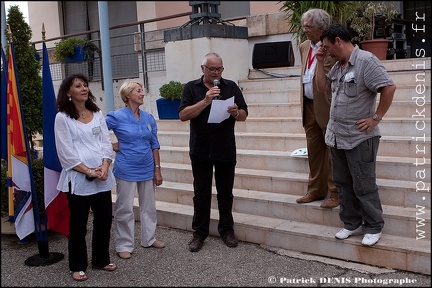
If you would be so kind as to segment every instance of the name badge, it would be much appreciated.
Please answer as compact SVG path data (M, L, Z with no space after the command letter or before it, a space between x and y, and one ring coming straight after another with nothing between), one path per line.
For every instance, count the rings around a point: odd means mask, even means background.
M98 135L101 131L101 129L99 125L98 127L94 127L92 130L93 135Z
M311 81L311 76L308 74L304 74L306 75L303 75L302 79L302 83L304 84L306 83L310 83Z

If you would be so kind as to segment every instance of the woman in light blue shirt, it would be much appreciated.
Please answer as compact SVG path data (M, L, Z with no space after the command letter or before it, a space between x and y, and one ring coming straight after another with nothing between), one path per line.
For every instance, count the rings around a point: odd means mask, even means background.
M143 104L144 92L140 83L127 79L120 88L120 96L126 107L107 113L106 122L109 130L113 130L118 142L114 144L114 150L117 152L113 170L117 185L117 197L114 209L114 239L116 252L120 258L129 259L134 249L134 215L133 208L134 196L137 191L140 210L141 238L141 246L146 247L152 247L161 248L166 247L164 243L154 238L157 224L157 215L155 201L155 187L162 184L159 149L160 147L157 136L157 128L156 121L153 115L139 108Z

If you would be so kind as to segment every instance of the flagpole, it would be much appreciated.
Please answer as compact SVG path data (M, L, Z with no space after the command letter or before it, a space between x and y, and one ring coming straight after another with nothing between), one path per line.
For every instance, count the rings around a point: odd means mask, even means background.
M33 219L36 218L36 222L34 219L35 232L39 250L39 254L32 256L25 260L25 264L29 266L44 266L53 264L58 262L64 259L64 255L60 253L53 252L49 253L48 240L48 228L45 224L45 234L42 230L42 227L39 213L38 206L37 198L32 170L32 164L30 160L30 152L28 138L25 132L25 124L21 101L19 93L19 85L17 76L18 72L15 66L15 61L13 61L16 86L18 91L17 95L19 106L21 118L22 128L24 132L23 134L24 142L26 153L29 177L30 179L31 190L33 209ZM12 33L8 24L8 32L10 43L10 52L13 54L11 59L15 59L13 44Z

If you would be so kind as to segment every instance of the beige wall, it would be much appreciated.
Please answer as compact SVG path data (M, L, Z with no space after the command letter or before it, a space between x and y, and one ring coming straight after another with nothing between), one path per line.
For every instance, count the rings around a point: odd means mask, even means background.
M178 14L186 12L191 12L191 6L189 5L189 1L154 1L148 3L155 3L155 8L156 12L155 14L156 18L166 16L174 14L172 13ZM283 5L276 1L250 1L250 10L251 16L262 14L270 14L279 12L279 8ZM162 21L158 23L157 29L167 29L165 28L180 26L186 23L190 20L189 17L185 16L180 18L167 21ZM142 2L141 0L136 3Z
M45 34L45 38L48 39L60 36L61 35L60 31L62 30L60 25L61 21L60 20L59 5L58 1L28 1L29 24L32 30L32 42L38 41L42 41L42 23L44 23L46 33ZM53 47L56 41L46 42L47 48ZM40 44L36 46L36 49L41 49L42 45Z
M291 40L291 36L287 31L285 15L279 12L279 6L277 1L251 1L251 11L252 17L234 22L235 26L248 26L249 39L239 39L203 38L164 43L160 45L165 45L166 59L166 71L149 72L148 91L142 108L157 117L157 111L155 102L159 97L159 87L173 79L183 82L197 78L201 75L200 65L205 53L215 51L222 56L225 68L223 76L234 81L247 78L249 71L252 67L252 55L254 44L259 43ZM41 31L42 23L45 22L46 35L47 39L60 36L61 26L59 7L59 1L43 2L29 1L29 23L32 29L32 41L42 41ZM191 11L188 1L137 1L137 17L138 21ZM145 31L161 30L170 27L178 27L188 22L190 17L186 16L178 19L162 21L158 23L150 23L145 25ZM105 112L104 91L100 82L91 82L91 90L98 100L99 107ZM114 102L115 109L122 108L124 104L119 97L118 89L125 80L114 80L113 84ZM294 44L294 50L297 66L299 63L299 53ZM54 85L56 94L61 81L55 81ZM47 43L48 48L53 47L55 43ZM137 81L143 81L141 74ZM36 48L40 50L41 46Z
M223 77L238 82L239 80L247 78L249 59L243 56L248 55L248 43L247 39L218 38L216 37L205 37L201 38L178 41L167 42L165 47L166 69L166 76L167 80L179 81L183 83L198 78L202 75L201 66L202 61L207 53L212 52L218 53L222 58L225 69L223 73Z
M157 18L171 15L175 14L179 14L192 11L189 5L189 1L155 1L156 13L155 17ZM163 29L180 26L188 22L191 19L187 16L184 17L168 20L158 22L158 26L157 29Z
M137 1L137 21L142 21L148 19L152 19L154 18L156 13L155 10L155 2L153 1ZM146 31L150 31L157 30L157 23L149 23L144 25L144 27Z
M250 10L251 16L263 14L270 14L279 12L279 8L283 5L278 1L250 1Z
M42 37L41 33L42 29L42 23L45 23L46 35L47 39L60 36L62 31L60 15L61 15L59 1L28 1L29 23L33 33L32 38L32 42L41 41ZM191 12L191 6L189 6L189 1L137 1L137 20L140 21L182 13ZM251 16L260 15L265 15L277 13L282 4L277 1L250 1L250 10ZM145 24L145 30L148 31L165 29L171 27L177 27L186 23L191 19L187 16L175 19L159 21L158 23L153 23ZM54 46L54 43L47 42L48 47ZM239 23L240 26L245 26L244 20L243 23Z

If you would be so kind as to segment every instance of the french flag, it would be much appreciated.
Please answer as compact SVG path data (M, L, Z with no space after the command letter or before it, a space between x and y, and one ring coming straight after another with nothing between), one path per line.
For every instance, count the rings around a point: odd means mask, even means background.
M43 59L42 72L43 84L42 88L43 102L43 141L44 181L44 198L48 229L58 232L68 237L69 233L69 223L70 213L66 193L60 191L56 188L62 168L57 155L54 133L54 127L55 117L57 113L56 103L56 99L50 70L48 54L45 42L43 44Z

